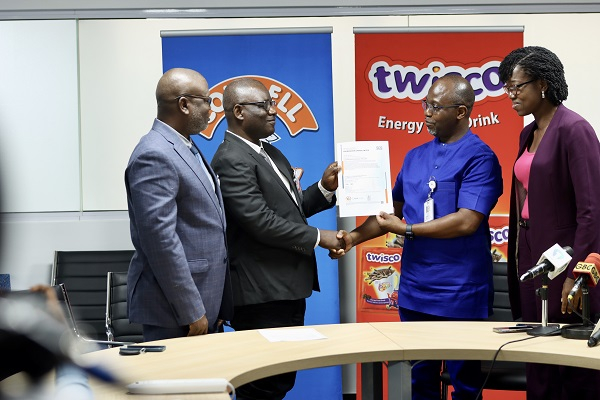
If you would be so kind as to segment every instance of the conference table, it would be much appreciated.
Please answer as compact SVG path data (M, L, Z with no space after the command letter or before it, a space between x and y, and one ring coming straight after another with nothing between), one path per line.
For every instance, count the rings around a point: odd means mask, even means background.
M496 360L531 362L575 366L600 370L600 346L590 349L584 340L565 339L560 336L536 337L521 333L497 334L492 329L498 322L379 322L374 323L355 323L282 328L276 330L293 330L277 333L291 333L295 330L310 328L323 335L323 339L311 340L271 342L258 331L243 331L157 341L150 344L166 345L166 351L158 353L147 353L134 356L120 356L118 347L83 355L82 363L104 367L120 379L120 384L108 385L92 379L92 388L97 399L157 399L156 395L127 395L126 384L142 380L214 378L224 378L236 387L257 379L290 371L338 365L361 363L362 399L374 400L381 391L381 383L373 380L373 373L378 363L388 362L388 391L390 400L410 400L410 360L435 359L468 359L491 360L499 348L507 342L519 339L527 339L503 346ZM161 398L212 400L230 399L227 393L208 394L161 395Z

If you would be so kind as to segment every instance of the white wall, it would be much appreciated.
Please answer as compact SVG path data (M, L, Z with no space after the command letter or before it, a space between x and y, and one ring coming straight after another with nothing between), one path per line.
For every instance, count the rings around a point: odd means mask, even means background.
M2 224L4 240L2 248L2 262L0 271L4 273L9 272L11 276L11 285L13 289L25 289L36 283L50 283L50 274L56 250L66 251L85 250L112 250L133 249L129 235L129 222L125 212L116 212L112 213L38 213L14 214L5 216Z
M354 122L353 105L354 79L353 26L364 24L374 24L390 26L406 26L408 17L347 18L314 18L278 19L142 20L80 21L79 28L82 114L81 119L83 166L83 209L110 210L126 209L125 192L115 182L121 183L124 167L133 148L141 136L149 130L155 112L154 90L162 71L160 30L169 30L270 28L293 27L311 27L334 26L332 38L335 136L337 141L354 140ZM207 58L220 58L223 63L235 61L235 49L224 49L218 54L206 54ZM112 159L110 165L101 161Z
M18 166L18 169L3 170L3 185L9 189L2 209L7 212L28 212L79 211L80 186L79 159L77 46L77 23L73 21L11 21L0 23L0 83L0 152L3 166Z

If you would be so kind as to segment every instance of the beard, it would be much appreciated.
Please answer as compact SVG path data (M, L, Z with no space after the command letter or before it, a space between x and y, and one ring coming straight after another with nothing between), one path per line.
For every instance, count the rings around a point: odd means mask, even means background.
M192 134L197 134L203 131L207 128L208 124L209 117L209 113L202 113L199 111L192 115L189 124L189 131L194 133Z

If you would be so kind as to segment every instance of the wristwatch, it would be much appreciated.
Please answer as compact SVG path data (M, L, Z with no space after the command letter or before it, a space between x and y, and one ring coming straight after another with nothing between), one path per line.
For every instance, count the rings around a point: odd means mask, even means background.
M414 234L412 230L412 224L407 224L406 227L405 238L411 240L415 238Z

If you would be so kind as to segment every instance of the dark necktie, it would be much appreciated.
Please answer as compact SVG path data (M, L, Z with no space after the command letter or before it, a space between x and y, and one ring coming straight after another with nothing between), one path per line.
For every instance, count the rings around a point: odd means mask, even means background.
M267 162L267 163L271 164L270 160L269 159L268 155L264 149L264 148L261 147L259 153Z
M271 167L275 169L276 168L270 159L263 147L261 147L259 151L259 153ZM296 196L291 188L290 189L290 190L292 197L297 204L298 204L298 199L302 201L302 191L298 189L298 198ZM299 183L296 179L295 175L293 175L293 179L294 185L296 185L297 190L298 188ZM285 178L279 177L284 180L285 180ZM285 183L289 184L286 179L286 181Z
M215 184L212 178L212 176L208 170L200 154L198 149L196 148L195 144L192 143L192 145L190 149L191 151L198 160L199 161L202 168L209 180L212 186L213 190L217 191L215 190Z

